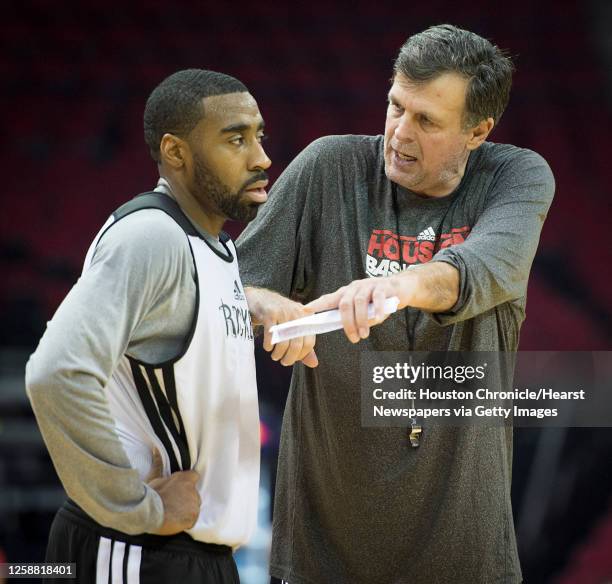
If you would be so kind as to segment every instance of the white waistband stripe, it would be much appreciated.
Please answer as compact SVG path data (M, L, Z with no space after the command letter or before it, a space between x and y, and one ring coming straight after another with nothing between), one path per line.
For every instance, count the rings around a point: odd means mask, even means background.
M111 570L111 584L124 584L123 579L123 565L126 542L114 541L112 553Z
M101 536L99 543L96 566L96 584L108 584L110 559L111 557L111 540Z
M140 584L140 577L141 551L141 547L134 545L130 545L128 554L127 575L127 582L124 584Z

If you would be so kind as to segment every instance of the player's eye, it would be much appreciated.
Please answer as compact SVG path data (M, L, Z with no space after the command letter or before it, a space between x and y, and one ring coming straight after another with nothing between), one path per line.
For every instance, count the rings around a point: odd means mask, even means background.
M244 144L244 138L242 135L238 135L231 138L230 138L229 142L234 145L239 146L243 144Z

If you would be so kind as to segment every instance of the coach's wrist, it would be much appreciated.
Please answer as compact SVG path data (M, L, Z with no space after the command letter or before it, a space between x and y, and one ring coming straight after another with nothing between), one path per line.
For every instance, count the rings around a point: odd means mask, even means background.
M405 271L389 276L389 278L391 285L391 289L389 293L387 293L387 297L396 296L399 298L399 302L398 309L402 309L408 306L414 306L416 295L416 289L418 285L418 274L412 270L405 270Z

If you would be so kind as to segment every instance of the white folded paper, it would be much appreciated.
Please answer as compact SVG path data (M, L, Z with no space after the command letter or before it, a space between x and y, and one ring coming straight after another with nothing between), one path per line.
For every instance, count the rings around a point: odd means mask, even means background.
M270 332L272 332L272 343L274 344L302 336L320 334L337 330L342 328L342 323L339 309L333 309L290 321L270 327ZM399 298L394 296L386 299L384 305L384 314L390 314L396 312L399 304ZM373 302L368 305L368 319L374 318L375 314Z

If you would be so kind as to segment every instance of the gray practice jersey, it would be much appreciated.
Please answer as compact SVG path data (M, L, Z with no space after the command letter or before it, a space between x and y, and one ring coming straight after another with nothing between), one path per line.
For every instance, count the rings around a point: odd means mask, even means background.
M317 140L299 155L276 182L265 205L237 242L243 284L271 289L305 303L359 278L383 276L431 260L448 262L460 270L460 300L448 313L431 315L408 307L372 329L368 339L353 346L340 331L319 336L315 347L320 364L315 370L295 365L283 424L275 506L271 574L295 584L330 582L337 584L516 583L521 581L510 503L512 436L510 427L430 427L419 450L410 448L405 428L362 428L360 400L360 352L364 350L409 351L513 351L517 348L520 326L524 318L527 281L542 225L554 193L554 181L547 163L536 153L507 145L487 143L471 153L463 180L455 191L445 198L422 198L390 182L384 174L383 136L335 136Z
M161 210L149 209L128 216L107 233L96 248L89 268L79 279L57 310L26 369L26 386L42 433L66 491L98 522L126 533L141 533L155 530L163 520L162 502L157 493L145 485L130 464L115 431L104 390L116 365L125 353L143 362L157 363L176 357L184 347L194 316L196 292L193 258L184 231Z

